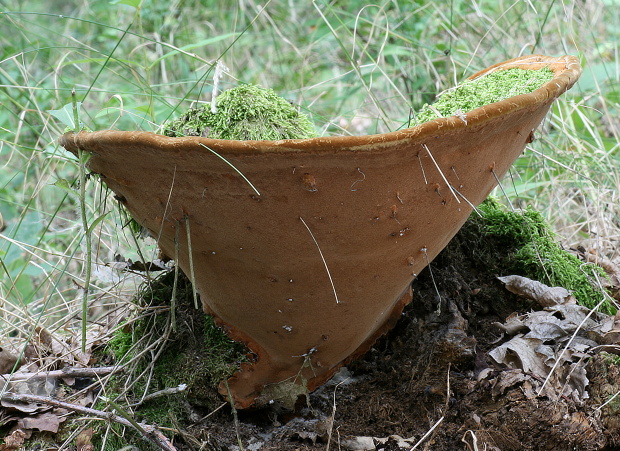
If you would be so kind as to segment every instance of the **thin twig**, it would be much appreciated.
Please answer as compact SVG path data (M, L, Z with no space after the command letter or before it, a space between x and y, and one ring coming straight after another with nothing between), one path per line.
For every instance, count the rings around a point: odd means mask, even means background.
M134 404L131 404L130 407L136 407L144 403L160 397L175 394L181 393L187 389L187 384L182 383L175 387L171 387L163 389L147 395L139 402Z
M82 149L78 149L79 173L79 201L80 213L84 234L86 251L84 266L85 273L82 300L82 314L81 333L82 338L81 349L82 353L86 353L88 304L92 267L92 232L88 224L86 205L86 165L91 155ZM79 110L77 104L75 89L74 87L72 94L74 117L74 130L77 134L81 130L79 120Z
M441 309L442 297L437 284L434 277L431 265L430 259L428 258L427 249L428 248L424 247L420 250L424 253L427 264L436 293L438 296L438 307L435 313L438 315L442 314L441 313Z
M210 417L227 405L229 404L227 402L223 402L222 404L213 410L208 414L192 424L191 426L194 426L202 422Z
M226 388L230 404L232 411L234 423L238 446L241 451L244 451L244 449L239 429L239 422L237 412L232 394L227 380L224 378L224 383Z
M339 386L349 380L349 376L347 378L339 382L334 388L333 394L332 415L328 418L329 423L328 430L328 440L327 444L326 451L330 451L330 446L331 440L333 433L333 429L336 412L336 406L337 408L336 399L336 392Z
M424 435L424 436L419 439L418 442L409 450L411 451L415 450L418 446L424 442L433 432L439 424L443 421L444 417L443 415Z
M493 167L492 166L491 171L496 181L508 203L510 207L513 212L516 211L502 184L499 178L495 172Z
M78 413L103 419L129 427L135 428L135 426L127 419L113 413L94 409L73 404L47 397L27 394L20 394L7 392L0 398L4 401L31 403L40 403L55 407L66 409ZM176 451L176 449L164 435L154 426L143 423L137 423L140 428L136 428L143 436L147 440L163 450L170 451Z
M171 317L172 329L175 333L177 331L176 318L177 294L179 275L179 232L180 226L178 221L175 228L175 237L174 241L175 247L175 253L174 258L175 262L174 271L174 280L172 289L171 302ZM191 254L191 248L190 251Z
M112 373L116 371L119 372L119 368L115 367L80 368L76 367L68 367L59 370L24 373L0 374L0 379L10 380L11 382L16 381L50 378L81 377L101 377Z

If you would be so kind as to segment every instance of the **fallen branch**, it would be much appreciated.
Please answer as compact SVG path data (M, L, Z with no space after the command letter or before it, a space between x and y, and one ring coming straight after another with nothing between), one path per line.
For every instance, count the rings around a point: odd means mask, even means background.
M5 392L0 399L4 401L31 403L43 403L54 407L63 408L75 412L104 419L113 422L136 429L144 438L165 451L177 451L170 441L154 426L142 423L136 423L137 427L129 420L111 412L106 412L61 401L48 397L25 394L20 394Z
M36 379L53 378L76 377L101 377L112 373L119 368L117 367L103 367L89 368L67 367L59 370L24 373L2 374L0 375L0 379L14 381L31 380Z

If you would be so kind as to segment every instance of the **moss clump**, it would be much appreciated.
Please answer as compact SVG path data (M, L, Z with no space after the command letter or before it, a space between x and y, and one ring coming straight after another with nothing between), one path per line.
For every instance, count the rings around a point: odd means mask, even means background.
M530 208L521 212L508 211L495 200L488 199L479 207L482 217L474 213L469 220L479 224L483 235L492 236L504 244L501 251L505 260L502 264L503 269L544 283L551 286L561 286L572 291L579 303L590 308L595 306L603 299L603 294L595 285L596 275L604 278L604 271L597 266L584 264L575 256L565 251L555 240L552 232L540 213ZM616 311L611 304L604 304L600 310L613 315Z
M288 101L276 94L273 90L254 85L242 85L222 92L216 99L216 110L213 114L210 105L205 105L199 108L193 108L176 120L164 124L164 134L171 137L196 136L230 140L271 140L311 138L317 136L312 123L306 115L302 113Z
M219 383L237 371L241 362L246 361L247 350L243 345L232 340L216 325L212 317L194 308L193 293L191 283L184 274L179 272L175 296L176 300L175 315L176 331L172 329L159 359L155 364L156 383L159 387L153 385L152 390L175 386L183 383L187 384L190 396L201 398L200 389L205 387L212 392L208 396L216 392ZM160 313L147 316L135 322L131 332L119 331L109 345L109 349L116 355L117 359L130 360L132 356L140 354L148 343L133 347L140 337L149 336L158 337L165 334L171 320L171 311L164 310ZM170 305L173 294L175 272L169 272L154 280L140 294L141 299L149 300L150 307ZM149 355L142 363L146 366L152 362ZM144 368L138 364L138 373Z
M195 408L211 411L222 402L218 390L219 382L226 379L239 369L240 362L247 361L248 350L241 344L233 341L215 325L213 318L194 308L193 293L190 281L180 272L176 285L175 330L170 330L172 318L171 311L164 308L155 308L125 328L118 331L107 346L108 352L113 355L117 363L131 369L131 374L112 378L106 386L105 395L114 400L122 392L124 397L116 401L122 406L139 400L148 386L148 394L185 383L188 387L184 392L160 397L144 403L135 409L136 418L147 423L172 427L183 426ZM152 307L170 305L173 292L175 273L169 272L145 285L138 298ZM126 429L126 436L109 443L106 449L118 449L129 442L141 442L142 449L152 449L132 429ZM169 337L163 344L163 349L157 348L145 353L145 349L151 347L153 341L169 333ZM149 369L153 354L160 354L151 373ZM134 383L130 392L124 392L128 376ZM102 402L96 408L104 409L106 403ZM134 360L143 354L137 364ZM134 362L131 368L127 362Z
M498 70L472 80L466 81L454 89L445 92L431 105L425 104L417 114L418 124L442 117L447 117L462 113L466 113L474 109L518 95L530 93L553 78L553 72L548 68L537 70L529 70L517 68L502 70Z

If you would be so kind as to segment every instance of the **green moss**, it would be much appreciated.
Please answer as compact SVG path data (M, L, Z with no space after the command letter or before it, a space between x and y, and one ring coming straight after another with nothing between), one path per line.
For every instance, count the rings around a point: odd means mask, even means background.
M488 199L479 207L482 217L475 213L471 216L470 221L478 223L483 236L493 236L502 244L501 269L534 279L551 286L561 286L572 291L579 303L592 309L603 299L603 293L595 286L596 276L604 278L604 271L597 266L581 262L577 257L561 248L541 214L531 208L521 212L508 211L495 200ZM615 311L612 305L607 303L602 306L601 311L613 315Z
M127 378L135 382L132 391L123 395L131 402L137 402L149 383L148 393L186 384L187 388L185 392L159 397L144 403L135 410L135 418L146 423L175 428L185 424L193 409L200 408L210 412L223 402L217 391L220 381L228 378L238 369L241 362L247 361L247 349L242 345L233 341L215 325L213 318L194 308L193 293L189 280L181 272L177 283L175 316L176 331L171 331L157 360L152 374L147 370L152 361L152 352L146 352L130 374L111 379L105 388L105 395L113 400L123 392ZM151 341L166 334L172 320L170 309L150 309L154 313L144 316L116 333L107 346L108 352L114 356L118 364L125 365L141 354ZM138 297L139 301L154 306L169 306L174 284L174 272L169 272L145 285ZM124 437L118 436L105 449L117 449L128 443L141 442L140 436L127 428ZM126 405L125 397L116 401L122 406ZM106 404L100 403L97 408L104 409ZM144 449L151 449L143 441Z
M197 108L191 109L178 119L164 124L164 134L171 137L190 136L198 136L221 139L234 140L270 140L311 138L317 136L314 127L309 118L289 102L276 94L273 90L254 85L242 85L222 92L216 99L216 112L212 113L210 104Z
M462 113L466 113L474 109L518 95L530 93L553 78L553 72L548 68L537 70L528 70L517 68L503 70L498 70L472 80L466 81L454 89L442 93L433 105L425 104L417 114L417 123L423 123L441 117L447 117Z
M107 345L107 350L112 353L116 360L117 361L121 361L127 355L131 348L133 341L132 333L126 332L122 329L120 329L114 334L110 340Z

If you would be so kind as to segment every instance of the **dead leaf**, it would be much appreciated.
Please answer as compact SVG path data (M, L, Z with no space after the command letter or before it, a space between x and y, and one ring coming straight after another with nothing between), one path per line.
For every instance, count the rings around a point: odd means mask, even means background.
M91 358L93 345L98 344L105 335L106 331L103 326L88 328L86 336L86 347L85 352L82 352L82 336L74 331L56 331L53 333L41 327L36 327L36 332L37 344L41 348L40 355L49 355L52 365L48 367L60 367L64 366L81 367L85 367L89 366Z
M10 351L4 346L0 348L0 374L6 374L12 372L18 360L20 365L26 362L24 358L20 360L17 355Z
M0 444L0 451L15 451L19 449L24 443L27 438L27 434L22 430L16 428L11 434L4 438L4 444Z
M94 451L94 446L91 441L93 434L93 428L87 428L79 433L76 439L76 445L77 451Z
M515 314L510 315L504 324L497 325L509 335L519 331L511 339L491 350L488 354L500 366L522 371L526 376L530 377L532 386L541 385L534 390L538 395L556 399L560 396L566 396L576 401L582 401L588 397L586 389L589 383L585 368L592 349L600 347L605 342L603 337L615 330L616 322L611 323L608 316L594 312L583 306L570 303L551 305L542 310L519 315ZM543 393L539 393L544 380L547 380ZM496 391L505 389L506 384L495 387ZM526 393L526 397L531 395L531 390Z
M50 412L46 412L38 415L24 417L18 420L17 426L21 429L28 430L34 430L45 431L54 433L58 432L59 427L62 420L56 415Z
M42 396L52 396L55 392L57 388L57 379L48 378L46 379L35 379L9 382L7 386L7 391L16 394L28 394ZM49 406L45 404L21 402L15 402L4 398L0 401L0 405L6 408L11 408L26 413L32 413L45 410L49 410Z
M309 441L314 445L315 445L319 436L316 432L306 431L298 431L293 434L294 438L301 441Z
M523 316L516 313L513 313L507 317L504 323L496 322L492 324L497 327L507 334L511 336L528 329L526 325L523 321Z
M545 377L548 373L550 369L544 362L547 352L543 352L545 346L540 338L525 338L522 334L518 334L509 341L495 348L489 352L489 355L498 363L514 369L518 369L541 376Z
M544 307L548 307L557 305L572 304L576 303L576 299L572 295L569 290L562 287L550 287L540 282L532 280L528 278L516 275L510 275L503 277L497 277L501 282L505 283L506 289L518 295L535 301Z
M523 383L521 387L521 390L528 400L529 399L534 399L538 396L530 377L528 380L523 381Z
M521 370L513 369L515 370L508 370L500 372L495 379L491 391L491 393L494 399L504 394L506 390L518 384L528 380L528 376L524 374Z

